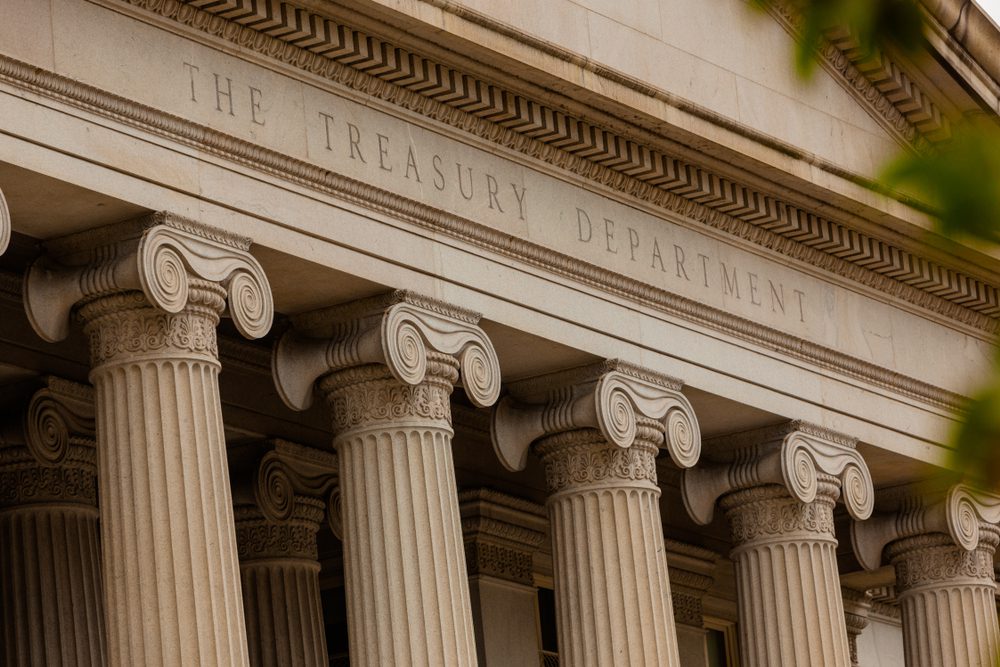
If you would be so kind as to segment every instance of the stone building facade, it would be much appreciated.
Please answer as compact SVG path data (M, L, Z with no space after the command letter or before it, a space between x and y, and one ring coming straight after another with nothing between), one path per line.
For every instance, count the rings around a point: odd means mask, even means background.
M915 201L871 189L882 165L901 150L935 151L970 114L997 120L1000 103L1000 30L971 2L927 0L925 57L887 51L862 61L849 35L827 34L812 82L798 80L789 64L799 19L782 4L761 12L738 0L546 0L4 0L0 32L0 563L0 663L7 665L792 666L989 665L999 648L994 557L1000 538L1000 498L948 477L948 439L965 396L988 369L1000 314L1000 259L981 250L934 238L929 216Z

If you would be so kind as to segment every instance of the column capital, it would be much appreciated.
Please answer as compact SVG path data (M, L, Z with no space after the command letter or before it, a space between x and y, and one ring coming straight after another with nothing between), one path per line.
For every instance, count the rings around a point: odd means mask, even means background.
M970 552L978 547L985 527L1000 525L1000 495L984 492L964 484L956 484L942 492L929 494L924 491L903 498L897 511L877 514L865 522L852 522L851 535L854 551L861 565L869 570L881 567L886 546L893 542L907 538L936 534L946 536L957 546ZM994 539L995 530L990 530L990 539Z
M122 291L141 291L151 305L167 313L177 314L187 306L191 280L200 280L219 284L227 293L228 310L239 331L248 338L260 338L269 331L273 318L273 304L269 283L259 263L249 252L250 240L167 212L156 212L131 221L75 234L46 243L47 254L35 261L25 276L24 297L27 316L36 333L46 341L55 342L68 336L71 310L82 301Z
M8 205L1 189L0 191L0 256L5 252L10 243L12 227L10 214Z
M239 448L240 455L232 462L231 473L234 505L251 505L256 507L265 519L276 522L285 521L292 517L298 498L307 498L327 503L335 492L339 479L337 457L334 452L321 450L280 439L272 439L257 443L252 443Z
M548 525L543 506L490 489L482 488L461 491L458 496L462 528L466 545L466 560L470 575L486 575L529 586L533 585L533 555L543 542Z
M839 481L843 501L854 519L866 519L871 515L874 504L874 489L867 465L855 448L855 439L828 429L801 421L791 421L777 426L745 432L712 441L719 446L734 452L731 463L704 466L684 471L681 486L684 504L692 518L701 525L709 524L713 518L715 505L720 497L733 491L767 485L780 485L796 500L805 503L814 501L820 488L820 475Z
M330 372L367 364L385 364L395 379L406 385L415 386L421 383L427 374L428 354L432 351L457 358L461 371L461 380L467 396L478 408L493 405L499 394L501 381L499 363L492 345L478 324L479 314L403 290L398 290L387 294L293 317L293 328L285 333L277 344L271 361L276 387L285 404L295 410L303 410L311 406L315 381Z
M85 439L91 446L96 436L95 423L94 392L90 386L76 383L53 376L45 376L28 383L24 409L9 416L3 426L2 440L5 445L24 445L38 463L54 465L59 463L68 455L71 440Z
M665 446L675 464L686 469L697 462L701 448L700 428L692 406L680 390L683 384L680 380L618 360L607 360L592 365L542 376L509 385L510 395L504 397L494 408L491 419L491 438L499 459L508 470L516 471L525 469L529 449L534 442L543 437L578 429L597 429L608 442L622 448L631 447L639 432L637 418L642 417L660 422L665 432L661 446Z
M96 464L93 390L88 386L49 376L30 383L23 408L13 412L2 426L0 437L0 479L13 476L0 483L0 487L10 490L0 500L0 505L60 501L79 502L96 507Z

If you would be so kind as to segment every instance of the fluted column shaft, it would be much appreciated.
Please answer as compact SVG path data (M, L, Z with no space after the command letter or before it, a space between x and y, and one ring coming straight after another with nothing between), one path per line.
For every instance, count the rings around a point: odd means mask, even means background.
M427 376L415 386L398 381L385 365L369 364L329 373L318 385L330 405L335 435L334 444L339 455L345 575L352 665L378 667L385 665L440 666L476 665L476 653L451 446L450 392L458 376L458 365L452 356L427 351Z
M551 524L560 663L569 667L679 665L679 660L658 499L660 494L656 481L655 459L664 429L660 423L639 416L635 442L626 448L608 442L597 429L582 429L550 435L538 441L535 449L544 462L550 495L546 504Z
M904 656L907 667L932 667L986 666L995 665L1000 643L995 595L994 555L1000 536L995 526L983 526L979 546L970 551L956 545L950 536L943 534L926 534L898 540L888 547L886 557L895 567L897 593L901 611L904 640Z
M95 456L92 441L87 444L63 443L67 451L60 463L42 464L24 447L0 447L0 643L0 663L9 667L78 666L105 665L104 610L101 586Z
M251 667L318 667L329 663L326 645L320 591L316 534L324 514L325 501L298 496L290 517L284 521L268 520L257 507L244 505L235 507L236 528L250 661Z
M720 502L730 524L734 545L731 555L736 566L741 662L745 667L769 667L775 665L850 666L850 659L836 556L837 541L834 535L833 508L839 493L838 484L820 480L815 501L807 503L794 499L782 485L768 485L739 490L725 495Z
M152 307L141 292L124 292L96 298L79 308L90 340L92 368L91 378L96 390L97 425L109 663L113 665L247 665L247 654L231 499L219 393L216 330L226 291L216 283L191 278L187 303L174 314Z

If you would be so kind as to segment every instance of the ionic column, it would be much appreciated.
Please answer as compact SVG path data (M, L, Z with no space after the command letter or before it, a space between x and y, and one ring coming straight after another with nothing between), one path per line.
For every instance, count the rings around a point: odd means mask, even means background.
M0 663L12 667L52 665L97 666L105 665L104 610L101 587L93 397L91 388L55 378L47 378L22 409L8 403L5 411L12 420L5 424L0 445Z
M2 191L0 189L0 256L5 252L9 244L11 236L11 220L8 206Z
M846 588L841 588L845 613L845 624L848 638L851 667L859 667L857 640L859 636L869 624L869 613L871 609L872 598L869 593Z
M777 665L849 666L850 660L836 557L833 508L841 494L851 516L861 519L871 515L874 494L869 472L852 439L812 425L794 422L782 426L744 433L714 443L714 449L736 451L733 463L701 467L683 472L682 493L687 509L696 522L705 526L711 521L717 501L725 512L731 528L738 593L741 664L750 667Z
M336 455L280 440L230 449L236 529L250 666L316 667L329 665L320 593L317 533L326 514L329 497L337 481Z
M547 524L542 506L489 489L477 489L460 492L459 499L479 662L482 667L538 664L540 652L536 615L537 593L533 580L533 555L543 541Z
M870 520L852 525L852 536L858 561L868 570L879 567L884 559L893 565L896 573L896 591L903 624L904 656L908 667L957 667L961 665L994 665L1000 646L1000 632L995 601L994 554L1000 539L1000 496L981 492L964 485L956 485L937 497L926 493L905 499L897 512L877 515Z
M30 322L42 337L53 342L67 336L71 310L75 309L89 338L95 396L104 583L107 617L109 665L247 665L247 654L233 518L218 383L217 324L226 304L238 329L250 338L265 335L272 318L270 290L259 264L247 251L250 241L163 213L128 223L71 236L47 244L48 254L32 265L25 282L25 302Z
M714 571L718 556L712 551L669 539L665 541L674 615L681 663L687 667L708 667L707 633L704 627L703 598L714 582Z
M273 367L278 391L289 406L301 410L310 404L315 384L329 405L340 469L340 499L351 665L474 665L477 661L451 447L450 393L460 376L468 398L479 407L491 405L500 389L499 365L491 344L477 324L479 315L406 292L396 293L298 317L276 346Z
M660 447L665 445L677 465L692 466L699 456L700 434L692 408L680 391L680 381L621 362L612 361L516 384L494 410L491 428L495 451L508 470L524 469L532 445L544 464L549 491L547 506L552 536L560 663L571 666L679 665L658 498L655 459Z

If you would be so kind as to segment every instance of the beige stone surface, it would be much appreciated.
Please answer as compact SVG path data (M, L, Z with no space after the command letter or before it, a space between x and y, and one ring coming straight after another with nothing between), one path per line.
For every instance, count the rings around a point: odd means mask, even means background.
M438 127L419 127L417 118L395 118L375 108L329 92L84 2L65 2L53 6L54 39L67 54L55 64L58 72L387 190L640 281L954 391L964 391L968 381L990 355L981 338L887 303L886 297L836 284L812 267L756 250L750 251L642 206L612 202L603 191L585 191L579 184L519 158L505 156ZM807 114L795 116L805 135L827 137L835 147L867 151L876 143L848 136L830 115L813 122ZM746 84L747 107L763 122L777 122L772 99L758 95L759 83ZM116 30L132 34L112 61L86 48ZM139 70L128 66L151 47L171 56ZM286 215L264 197L253 208L281 220ZM952 350L949 356L926 356L925 348ZM335 234L336 226L326 221L324 234ZM218 94L216 74L225 90ZM151 76L161 85L145 85Z
M55 241L29 271L24 298L30 322L40 336L54 342L67 336L70 310L85 299L80 315L91 344L91 379L95 387L96 424L102 522L103 575L108 634L108 663L114 665L149 665L248 664L218 381L219 362L215 328L226 303L239 329L258 338L270 328L272 313L266 278L246 249L249 241L175 217L161 214Z
M339 513L339 507L328 508L328 501L337 481L336 457L331 453L280 440L229 449L236 533L250 663L251 667L277 665L292 667L321 667L330 665L320 589L317 535L328 512Z
M854 439L807 424L793 423L739 434L717 441L716 448L727 452L733 461L685 470L682 482L682 497L689 513L698 525L710 523L717 500L726 514L734 544L730 555L736 568L741 663L750 666L779 664L850 665L851 661L837 561L833 508L841 496L850 514L861 522L869 517L873 511L874 491L867 467L855 448Z
M539 660L540 652L537 605L537 590L534 584L534 554L538 552L548 527L543 507L529 501L487 488L463 490L459 495L459 508L461 514L478 659L481 667L501 667L533 664Z
M549 494L546 505L550 521L560 661L570 665L676 665L680 662L664 548L654 456L663 445L678 466L690 467L700 455L700 430L688 403L678 392L679 381L619 362L608 361L524 381L511 387L512 396L505 397L493 410L490 432L495 451L507 469L523 469L530 446L544 464ZM641 539L622 539L626 528Z
M24 401L5 404L0 449L0 586L0 657L5 665L20 667L53 664L83 667L104 665L107 657L98 524L97 485L93 394L89 387L50 377Z
M500 387L499 368L493 348L476 324L479 315L407 292L397 292L331 309L300 315L275 348L273 365L275 381L286 405L301 410L311 403L315 382L328 405L340 467L340 502L352 664L476 665L477 659L452 456L450 393L459 376L471 402L486 407L496 400Z
M1000 497L962 484L942 490L915 490L897 495L898 510L879 514L867 522L852 524L852 542L859 561L867 569L877 568L884 560L894 566L896 591L901 613L904 653L907 665L985 665L993 662L1000 647L1000 627L997 614L994 557L1000 538Z

